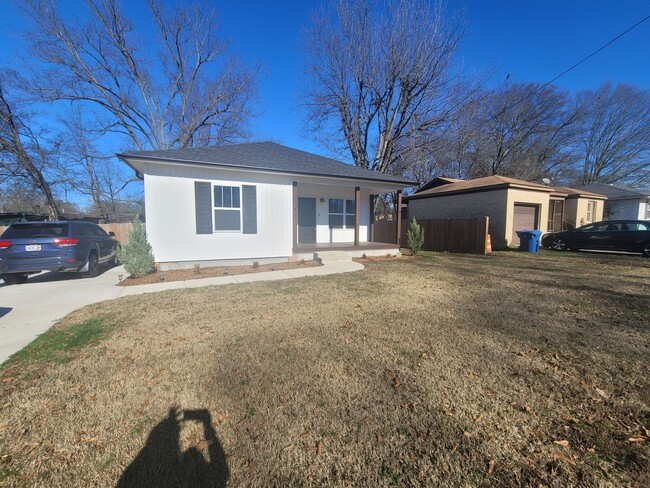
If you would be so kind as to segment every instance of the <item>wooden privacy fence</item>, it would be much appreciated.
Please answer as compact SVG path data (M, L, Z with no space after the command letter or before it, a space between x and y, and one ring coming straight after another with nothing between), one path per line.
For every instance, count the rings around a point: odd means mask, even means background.
M122 245L128 242L128 235L129 231L132 226L132 223L110 223L108 224L97 224L107 232L111 231L115 233L115 239L119 241ZM0 236L7 227L0 226Z
M442 252L477 254L485 254L489 220L487 216L477 218L461 218L425 219L416 221L424 228L424 250ZM396 221L378 221L373 223L373 241L392 243L396 243ZM406 234L411 221L402 221L400 245L406 247L407 243Z
M118 223L98 224L101 228L105 230L107 233L112 231L116 234L114 238L122 244L128 243L128 233L132 226L132 223L128 222L126 223Z

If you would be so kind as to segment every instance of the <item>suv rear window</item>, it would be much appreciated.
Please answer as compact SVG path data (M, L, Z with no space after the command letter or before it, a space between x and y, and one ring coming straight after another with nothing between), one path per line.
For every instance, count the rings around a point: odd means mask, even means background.
M24 224L14 224L7 229L1 237L8 239L35 238L42 237L67 237L69 224L49 223L36 223Z

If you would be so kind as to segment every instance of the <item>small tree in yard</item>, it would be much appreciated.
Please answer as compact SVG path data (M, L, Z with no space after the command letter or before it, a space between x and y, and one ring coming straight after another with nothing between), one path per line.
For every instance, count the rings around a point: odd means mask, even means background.
M424 241L424 232L422 226L418 224L415 218L413 217L410 223L409 228L407 232L407 242L412 254L416 256L423 245Z
M125 244L119 249L117 254L118 258L124 265L125 270L132 276L137 278L142 277L148 274L152 271L154 264L154 257L144 229L140 220L139 215L136 215L131 229L128 234L129 242Z

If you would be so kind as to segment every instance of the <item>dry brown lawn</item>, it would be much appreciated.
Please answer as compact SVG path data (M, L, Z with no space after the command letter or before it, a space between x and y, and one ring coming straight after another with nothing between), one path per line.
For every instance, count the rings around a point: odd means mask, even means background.
M491 257L434 254L422 259L372 263L362 272L277 282L183 290L124 298L87 307L68 316L53 332L70 339L70 348L54 354L24 354L5 367L0 385L0 486L225 486L284 486L650 486L650 260L635 257L545 253L539 256L499 253ZM78 324L92 324L90 345L78 346Z

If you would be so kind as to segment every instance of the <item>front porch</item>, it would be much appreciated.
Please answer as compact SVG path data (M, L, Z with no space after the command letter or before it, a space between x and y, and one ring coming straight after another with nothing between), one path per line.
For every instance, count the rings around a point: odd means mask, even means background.
M295 259L311 259L318 258L319 254L336 252L346 254L349 258L367 256L382 256L388 254L394 255L399 253L399 246L393 243L371 242L359 242L358 244L352 243L336 243L298 244L294 252Z
M397 208L401 208L402 195L399 188L377 183L362 187L347 182L334 185L327 183L316 184L312 182L306 183L293 181L293 255L303 257L325 252L344 252L352 257L360 257L364 255L384 255L388 253L394 254L399 252L399 244L373 241L375 217L375 201L381 193L396 191L398 195ZM401 228L401 214L397 212L395 235L395 243ZM392 240L389 235L386 240Z

